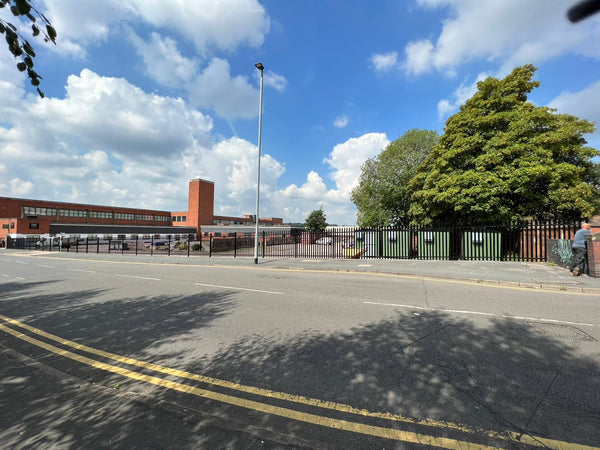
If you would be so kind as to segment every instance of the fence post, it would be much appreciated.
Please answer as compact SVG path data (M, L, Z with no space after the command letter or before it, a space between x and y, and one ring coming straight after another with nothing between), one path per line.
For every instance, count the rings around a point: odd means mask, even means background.
M154 235L152 235L151 240L151 256L153 256L154 244Z
M234 258L238 257L237 256L237 232L234 232Z
M171 235L168 235L168 256L170 256L171 252Z
M264 229L262 234L263 234L262 251L262 256L264 260L265 257L265 231L264 232Z
M140 236L136 235L135 246L136 247L135 251L136 257L138 254L138 241L139 237Z
M210 235L209 240L209 257L212 257L212 247L213 237L214 236Z
M121 239L121 244L122 254L124 254L124 252L125 240L123 239Z
M190 256L190 250L191 236L192 235L188 234L187 247L187 253L188 259Z
M111 249L110 248L112 239L110 237L108 240L108 252L110 255L110 251Z

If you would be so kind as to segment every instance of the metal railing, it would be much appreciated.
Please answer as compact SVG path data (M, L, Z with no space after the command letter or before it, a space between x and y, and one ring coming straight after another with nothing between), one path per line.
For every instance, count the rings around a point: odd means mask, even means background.
M259 258L282 258L327 259L346 258L381 259L461 260L514 261L547 261L547 239L571 240L582 221L567 222L551 221L542 222L529 221L509 224L465 227L442 226L436 227L379 228L339 227L312 233L295 227L286 231L259 231ZM99 237L91 238L20 238L7 240L7 247L33 250L94 253L107 253L192 256L197 255L243 257L254 257L254 232L233 232L219 235L179 235L176 240L173 236L122 238Z

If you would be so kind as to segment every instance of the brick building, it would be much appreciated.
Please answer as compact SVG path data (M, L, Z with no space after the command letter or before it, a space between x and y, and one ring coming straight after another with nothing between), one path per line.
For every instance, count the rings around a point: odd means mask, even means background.
M0 197L0 242L5 242L8 236L39 235L55 235L63 233L71 235L141 235L200 234L202 225L228 225L232 224L249 225L254 224L254 216L232 217L214 216L214 182L199 179L189 181L188 211L177 212L132 208L105 206L4 197ZM281 218L261 218L260 225L276 225L284 223Z

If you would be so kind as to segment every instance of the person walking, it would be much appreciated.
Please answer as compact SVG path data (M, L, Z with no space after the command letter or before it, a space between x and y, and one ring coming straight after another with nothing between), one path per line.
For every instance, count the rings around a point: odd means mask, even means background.
M572 244L572 248L573 256L570 271L572 276L578 276L585 273L587 265L587 258L586 235L591 234L589 223L581 223L581 228L575 234Z

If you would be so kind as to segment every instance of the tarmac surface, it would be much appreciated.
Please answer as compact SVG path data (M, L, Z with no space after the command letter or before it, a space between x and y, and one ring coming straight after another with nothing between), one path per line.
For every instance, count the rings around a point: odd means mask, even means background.
M127 410L133 419L128 425L133 431L114 448L201 448L288 449L305 448L301 442L283 440L281 435L265 435L263 430L254 430L180 407L170 403L155 404L151 399L137 398L110 388L94 385L54 370L31 357L0 346L0 379L4 379L4 398L0 403L0 423L11 424L10 428L0 431L0 435L12 437L10 448L75 448L74 441L58 441L44 433L44 423L37 424L33 419L14 422L14 417L32 417L32 404L41 411L53 410L56 404L63 405L56 413L64 415L70 408L83 417L95 417L98 423L61 420L61 427L65 427L65 436L84 436L88 444L92 444L94 436L89 434L89 426L108 437L111 430L124 427L118 416L108 421L103 418L118 410ZM600 279L587 276L572 277L567 269L547 263L475 261L430 261L420 260L260 258L255 265L253 258L226 256L181 256L37 252L1 249L0 256L22 255L71 260L105 260L143 264L184 265L202 267L219 266L236 267L242 270L281 270L315 272L366 272L429 279L455 280L485 285L514 286L534 290L580 292L600 298ZM147 429L148 416L157 424L156 429ZM102 410L107 414L98 414L97 404L105 405ZM197 440L188 442L186 436L194 435ZM19 380L30 380L26 385ZM590 386L597 385L596 381L591 381ZM108 440L106 447L114 445ZM52 395L47 395L51 385Z
M262 269L274 269L384 273L431 278L452 279L487 284L510 285L533 289L593 293L600 295L600 279L584 275L575 277L571 276L568 269L556 265L542 262L484 261L471 261L379 259L326 259L278 258L259 258L258 264L254 264L254 259L249 257L217 256L210 257L206 256L150 255L107 254L62 252L44 252L1 249L0 254L21 253L58 258L130 261L134 263L155 263L197 265L232 266Z

